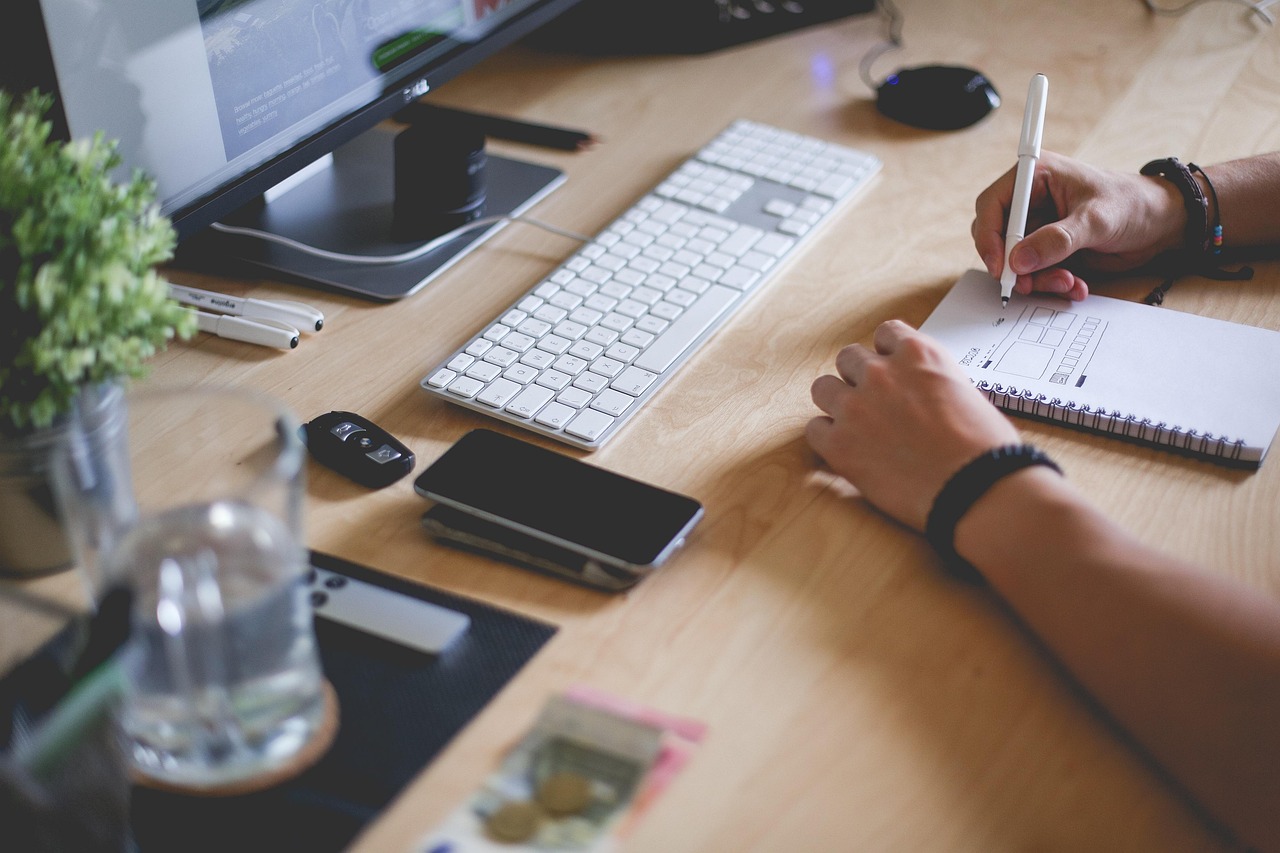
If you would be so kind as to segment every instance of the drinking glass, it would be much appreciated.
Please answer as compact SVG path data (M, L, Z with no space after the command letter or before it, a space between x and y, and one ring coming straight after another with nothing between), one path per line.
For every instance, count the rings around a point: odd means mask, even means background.
M122 657L127 687L120 720L134 769L145 779L181 789L214 789L276 774L306 751L326 724L325 688L303 579L308 566L302 531L304 452L295 417L273 397L238 389L157 389L131 395L127 405L131 507L114 512L121 520L100 563L106 584L125 583L134 593L133 631Z

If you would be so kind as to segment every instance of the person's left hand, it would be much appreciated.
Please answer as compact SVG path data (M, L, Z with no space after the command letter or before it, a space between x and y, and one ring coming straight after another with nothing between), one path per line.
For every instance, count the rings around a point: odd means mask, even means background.
M935 497L947 480L966 463L988 449L1018 441L1018 432L1005 416L981 396L939 343L897 319L881 323L874 335L875 352L857 343L843 348L835 359L839 376L821 375L811 386L812 400L826 414L810 420L805 433L810 445L834 471L849 480L872 505L921 532Z

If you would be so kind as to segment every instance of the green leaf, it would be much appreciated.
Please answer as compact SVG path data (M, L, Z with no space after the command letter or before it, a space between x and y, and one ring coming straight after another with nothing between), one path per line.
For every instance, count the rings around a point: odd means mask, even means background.
M111 177L122 162L115 143L99 134L67 144L53 138L47 115L53 98L33 90L19 99L0 91L0 353L9 363L0 366L0 433L48 425L68 408L77 389L84 383L142 374L145 361L174 337L187 337L195 331L194 317L169 297L168 284L154 268L171 258L177 239L172 227L156 205L154 182L138 171L121 183Z

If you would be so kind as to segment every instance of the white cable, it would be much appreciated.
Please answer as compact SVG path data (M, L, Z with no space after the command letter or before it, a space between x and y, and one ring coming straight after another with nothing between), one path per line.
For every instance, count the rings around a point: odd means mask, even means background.
M888 22L888 38L866 52L859 63L859 72L862 79L869 88L875 91L883 81L877 81L872 78L870 70L874 62L885 53L902 47L902 35L903 17L891 0L877 0L875 6L886 15Z
M367 265L389 265L410 261L429 253L469 231L503 222L518 222L534 226L583 243L590 241L590 237L537 220L521 216L495 215L476 219L437 237L409 251L394 255L379 256L369 255L355 255L330 251L299 242L290 238L253 228L214 223L209 227L223 233L249 237L278 244L318 258L344 263Z
M1144 4L1149 11L1156 14L1171 16L1180 15L1198 5L1208 0L1188 0L1181 5L1174 7L1159 7L1151 0L1143 0ZM1275 0L1227 0L1230 2L1234 2L1247 8L1269 25L1273 25L1275 21L1271 14L1266 11L1266 7L1272 4Z

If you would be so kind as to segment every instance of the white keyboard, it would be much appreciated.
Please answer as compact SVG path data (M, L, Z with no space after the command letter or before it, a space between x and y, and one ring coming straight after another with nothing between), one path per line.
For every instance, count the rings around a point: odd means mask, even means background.
M879 171L881 163L873 155L742 119L733 123L440 365L421 380L422 388L454 403L581 448L595 449L620 429L683 363L792 257L798 254L820 227Z

